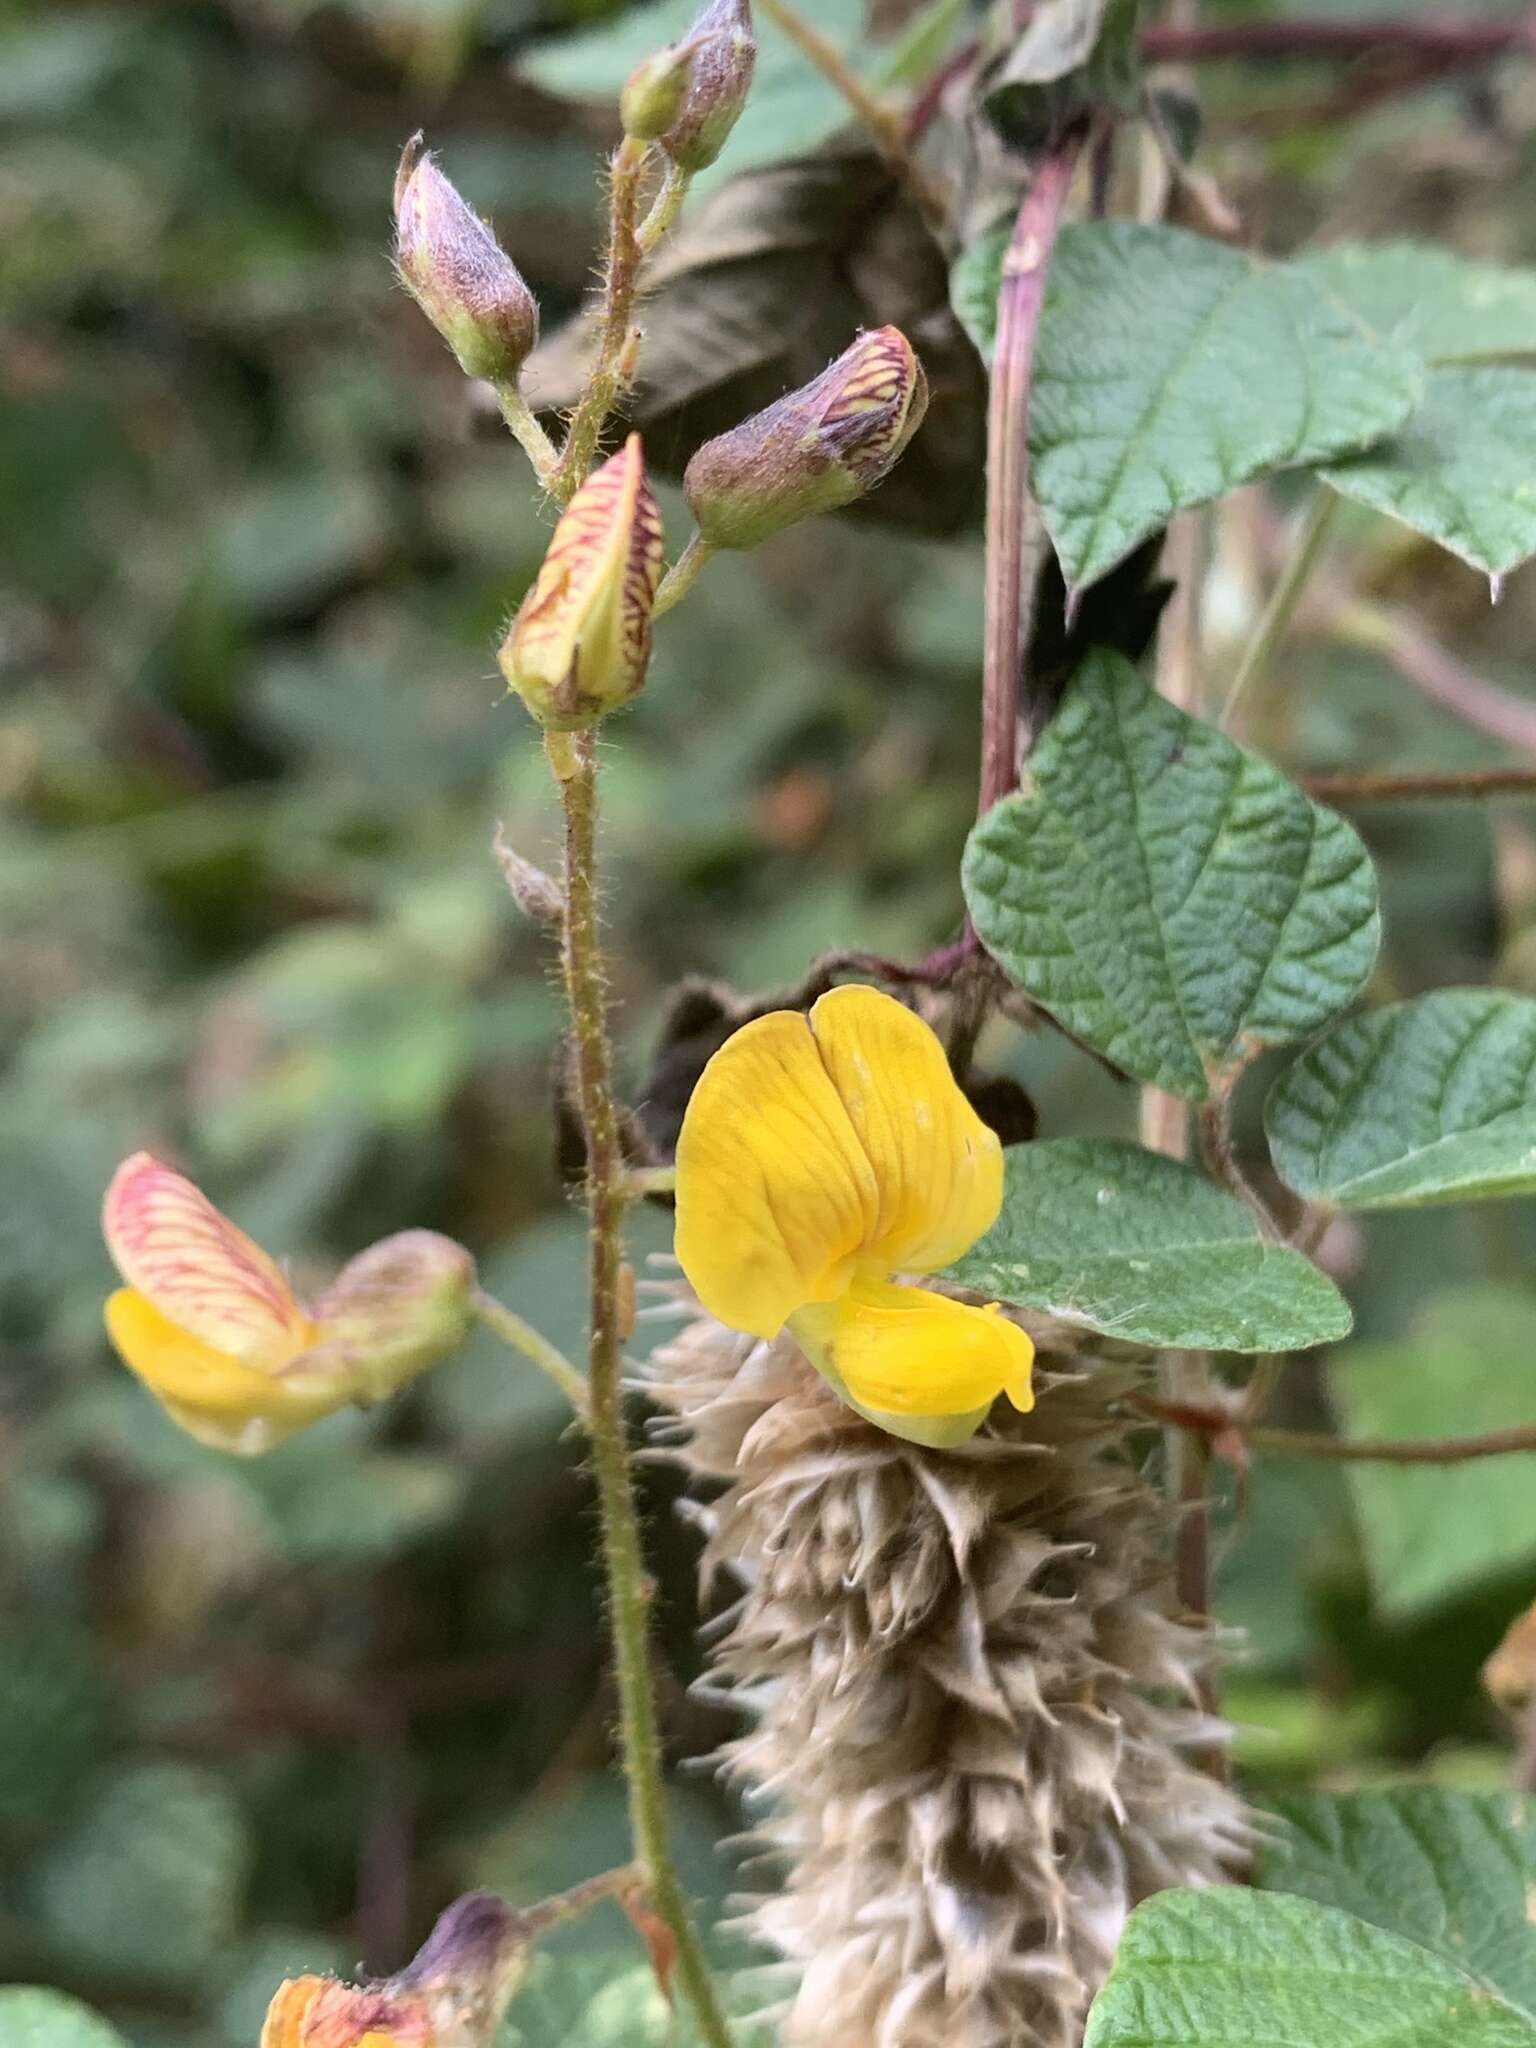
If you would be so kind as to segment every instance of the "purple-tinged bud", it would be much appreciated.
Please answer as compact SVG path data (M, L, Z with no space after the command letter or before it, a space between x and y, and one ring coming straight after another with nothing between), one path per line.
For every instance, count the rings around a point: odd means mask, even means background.
M913 348L898 328L888 326L864 333L817 378L697 450L685 470L684 489L705 543L718 549L748 549L802 518L844 507L881 483L922 422L928 399L927 381Z
M512 383L539 338L539 315L536 300L488 225L470 208L425 149L420 132L405 145L395 183L396 257L401 279L448 344L467 375L499 384Z
M695 46L691 40L666 47L646 58L632 73L621 91L619 107L624 134L632 140L647 143L660 140L673 128L682 113L690 87Z
M720 154L742 110L751 83L757 52L748 0L712 0L696 20L683 45L691 52L688 91L677 119L660 139L664 152L678 169L691 175L709 167Z
M504 676L542 725L567 732L588 727L635 696L643 685L649 659L653 608L665 558L661 514L647 483L639 435L631 435L624 447L583 482L558 522L538 576L513 620L498 656Z

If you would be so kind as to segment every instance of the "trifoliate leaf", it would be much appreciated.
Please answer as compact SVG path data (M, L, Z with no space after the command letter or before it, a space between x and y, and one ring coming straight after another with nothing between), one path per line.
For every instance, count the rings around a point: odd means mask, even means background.
M1352 1439L1443 1439L1522 1427L1536 1420L1536 1297L1486 1285L1442 1294L1405 1342L1353 1346L1330 1364L1329 1385L1343 1434ZM1536 1467L1529 1456L1512 1455L1444 1465L1359 1461L1348 1464L1371 1583L1379 1608L1397 1614L1427 1609L1471 1587L1529 1571L1536 1560Z
M1342 301L1375 333L1414 351L1429 363L1469 362L1536 352L1536 271L1472 262L1446 249L1403 242L1326 248L1301 255L1293 266Z
M1198 1102L1216 1080L1263 1049L1316 1031L1351 1000L1371 970L1379 940L1376 881L1367 852L1352 826L1310 800L1272 766L1161 699L1125 660L1100 651L1084 663L1031 761L1028 788L994 807L973 830L962 867L966 898L978 934L1010 976L1068 1029L1137 1078Z
M1536 1890L1536 1812L1504 1794L1475 1796L1431 1786L1412 1787L1340 1795L1294 1794L1266 1801L1284 1825L1282 1836L1261 1836L1253 1881L1264 1891L1294 1893L1349 1912L1384 1930L1407 1938L1470 1975L1536 2024L1536 1927L1530 1913Z
M1188 1166L1129 1143L1107 1140L1065 1139L1030 1143L1009 1150L1003 1207L996 1225L944 1276L959 1285L1007 1302L1045 1310L1091 1329L1155 1346L1259 1352L1299 1349L1341 1338L1351 1326L1348 1306L1331 1281L1297 1251L1266 1242L1247 1208Z
M1084 2048L1326 2048L1534 2048L1536 2026L1459 1968L1417 1945L1338 1910L1298 1898L1233 1889L1164 1892L1137 1909L1127 1925L1111 1975L1090 2011Z
M1342 1208L1379 1209L1521 1194L1536 1189L1536 1000L1491 990L1444 990L1347 1020L1327 1033L1288 1069L1271 1093L1264 1113L1275 1166L1285 1180L1307 1199Z
M1302 271L1264 263L1186 231L1117 221L1066 227L1056 245L1037 343L1030 423L1031 482L1070 587L1090 584L1181 508L1200 504L1267 472L1363 450L1404 424L1423 392L1423 366L1413 352L1378 338Z
M1322 470L1323 480L1345 496L1398 519L1492 577L1499 577L1536 553L1536 370L1504 365L1455 365L1430 371L1423 402L1409 420L1376 449Z

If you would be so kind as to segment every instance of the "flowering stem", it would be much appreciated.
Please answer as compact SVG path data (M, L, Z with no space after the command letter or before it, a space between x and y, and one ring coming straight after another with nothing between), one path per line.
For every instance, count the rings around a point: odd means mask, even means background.
M1026 583L1031 589L1040 564L1041 528L1028 483L1027 430L1035 340L1049 262L1085 131L1079 126L1069 131L1042 161L1021 204L1003 263L988 416L986 535L986 615L983 664L981 813L1017 786L1022 665L1027 627Z
M697 530L691 537L678 559L667 571L657 591L652 616L658 616L670 610L688 594L714 551Z
M1517 766L1465 771L1343 774L1320 774L1301 778L1302 787L1316 800L1330 804L1365 804L1385 801L1435 799L1474 801L1493 796L1512 794L1536 795L1536 766Z
M566 502L590 469L604 424L620 392L641 251L636 224L641 175L647 153L646 145L626 137L613 154L610 178L610 232L596 360L574 414L564 450L550 488L561 503Z
M564 1393L578 1416L584 1421L589 1420L589 1398L586 1380L561 1352L522 1318L487 1293L477 1289L472 1298L472 1306L479 1321L535 1365Z
M1300 528L1294 549L1276 584L1232 678L1218 722L1220 728L1229 729L1238 704L1247 688L1263 673L1285 635L1298 602L1314 570L1340 502L1337 494L1325 484L1319 484Z
M515 383L496 385L496 394L503 419L528 456L540 484L546 491L550 490L560 463L560 455Z
M577 1106L586 1142L591 1334L587 1382L590 1405L588 1424L598 1488L632 1836L649 1881L652 1903L676 1942L678 1976L708 2048L730 2048L730 2035L672 1858L649 1651L649 1596L625 1430L621 1351L627 1332L622 1301L622 1230L629 1194L613 1092L596 901L596 776L594 736L549 733L546 743L565 813L565 911L562 964L573 1035Z

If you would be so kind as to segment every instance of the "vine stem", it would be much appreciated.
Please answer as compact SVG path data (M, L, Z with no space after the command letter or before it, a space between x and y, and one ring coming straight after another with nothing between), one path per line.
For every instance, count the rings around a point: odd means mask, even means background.
M1132 1402L1142 1413L1192 1434L1213 1437L1236 1431L1250 1448L1283 1456L1339 1462L1451 1465L1500 1456L1536 1454L1536 1423L1469 1436L1434 1439L1347 1439L1323 1433L1272 1427L1245 1427L1240 1412L1222 1404L1188 1404L1136 1396Z
M1050 259L1087 129L1082 124L1069 129L1042 160L1021 203L1003 262L988 412L985 629L982 694L982 745L979 810L983 813L1018 784L1022 676L1026 629L1041 560L1042 528L1029 486L1027 432L1036 337Z
M1320 774L1301 778L1302 787L1315 799L1330 804L1364 804L1387 801L1437 799L1474 801L1503 794L1536 794L1536 765L1463 771L1341 774Z
M1325 484L1319 483L1301 524L1293 548L1234 673L1217 723L1224 730L1230 728L1237 707L1247 689L1264 673L1287 632L1300 599L1317 564L1339 506L1339 496Z
M585 1378L559 1350L521 1317L484 1291L477 1289L471 1300L476 1319L529 1360L559 1387L583 1423L590 1420L589 1390Z
M562 937L562 966L573 1035L577 1104L588 1157L590 1343L587 1381L591 1454L597 1480L632 1837L648 1878L652 1903L676 1943L676 1970L707 2048L730 2048L731 2036L671 1853L649 1642L649 1593L625 1427L621 1351L628 1332L624 1300L622 1226L630 1198L612 1081L597 903L597 792L595 736L589 732L545 737L565 816L565 914Z

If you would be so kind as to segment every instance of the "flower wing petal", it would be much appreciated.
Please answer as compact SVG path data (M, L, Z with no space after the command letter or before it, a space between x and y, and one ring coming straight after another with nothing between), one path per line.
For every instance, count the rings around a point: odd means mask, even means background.
M216 1209L193 1183L144 1152L127 1159L115 1174L104 1201L103 1228L109 1252L124 1280L184 1331L219 1352L253 1364L278 1364L308 1345L314 1331L275 1262Z
M948 1417L961 1426L953 1442L971 1434L1001 1392L1022 1412L1032 1407L1033 1340L997 1307L977 1308L928 1290L860 1279L837 1302L797 1313L790 1326L812 1360L856 1408L900 1436L910 1434L902 1423ZM916 1440L934 1441L931 1431Z
M250 1454L267 1449L353 1398L350 1380L337 1374L271 1373L222 1351L194 1336L136 1288L122 1288L110 1295L104 1311L108 1336L125 1364L144 1382L178 1424L201 1441L221 1450Z
M993 1224L1001 1207L1003 1187L1002 1149L995 1133L981 1121L955 1081L945 1051L929 1026L894 998L862 985L847 985L823 995L809 1014L817 1048L872 1168L879 1192L878 1217L869 1250L892 1270L935 1271L959 1257Z
M767 1338L803 1303L829 1300L843 1289L877 1219L879 1198L874 1172L819 1054L804 1014L781 1010L756 1019L733 1034L709 1061L690 1098L677 1148L677 1258L705 1308L732 1327Z

